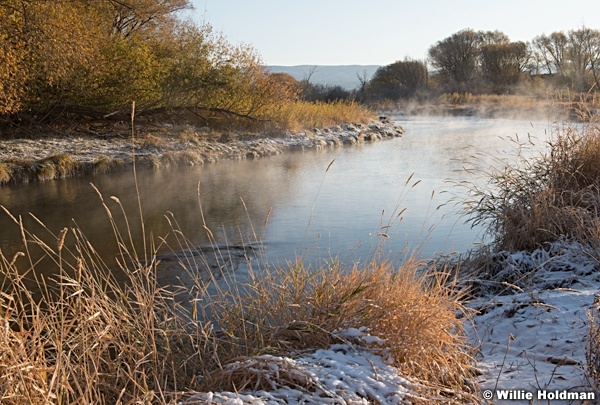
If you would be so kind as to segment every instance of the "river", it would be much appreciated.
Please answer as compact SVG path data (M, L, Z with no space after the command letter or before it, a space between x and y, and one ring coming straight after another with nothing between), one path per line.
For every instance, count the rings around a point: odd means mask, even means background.
M483 168L514 153L512 138L527 139L530 134L542 145L552 124L548 122L464 117L395 117L395 121L405 128L405 135L400 138L356 146L293 152L256 160L226 161L200 166L136 171L146 232L156 238L164 236L172 242L172 224L166 218L172 214L182 231L193 245L202 246L210 243L206 227L219 244L261 243L270 263L281 263L299 256L316 263L337 258L347 264L370 260L376 252L394 259L415 253L422 259L452 252L465 252L483 241L483 229L471 227L460 213L467 189L456 186L462 182L484 184L487 180L484 170L469 174L463 169L477 162ZM131 171L54 181L6 186L0 188L0 203L16 215L24 216L26 226L36 234L46 233L27 213L32 213L44 222L49 231L57 233L64 227L77 225L87 236L102 257L113 258L117 249L112 228L100 199L90 182L100 191L118 223L124 224L118 204L108 197L116 196L122 203L131 226L133 238L138 240L141 233L136 188ZM10 256L21 248L18 229L4 213L0 213L0 245L5 255Z

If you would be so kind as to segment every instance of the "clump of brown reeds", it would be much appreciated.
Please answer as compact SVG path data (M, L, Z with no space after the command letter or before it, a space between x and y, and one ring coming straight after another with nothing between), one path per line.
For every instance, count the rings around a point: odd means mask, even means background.
M124 166L125 166L125 161L121 158L113 158L106 156L98 156L93 162L91 168L91 172L94 174L104 174L115 171Z
M80 230L74 227L42 237L30 233L22 226L22 219L5 212L21 230L23 252L8 258L0 251L0 402L9 404L84 403L164 403L180 400L185 393L223 389L238 390L256 377L256 373L233 366L266 353L292 357L302 351L325 347L340 340L339 329L365 327L370 333L383 339L394 363L406 377L414 380L422 395L438 403L475 401L474 387L470 382L473 364L457 313L461 309L459 298L444 275L430 273L413 259L396 268L387 262L373 261L372 265L345 270L338 262L313 270L298 262L271 270L267 267L251 273L248 280L236 281L234 272L221 265L220 281L205 272L201 255L184 255L191 247L171 219L181 269L189 272L188 283L180 286L160 286L158 248L149 240L133 241L128 223L117 225L107 202L101 200L113 228L117 249L116 266L110 266L100 257ZM281 372L281 385L291 378L296 387L303 379ZM119 201L113 197L117 211L125 213ZM158 243L166 243L168 238L160 238Z
M390 349L393 364L405 375L424 382L431 401L443 391L454 399L447 397L441 402L459 401L460 396L474 393L473 385L469 385L473 363L468 351L461 322L456 315L461 308L456 291L450 287L445 276L425 270L415 260L409 260L398 268L387 262L374 262L367 266L346 270L336 262L316 270L309 269L300 261L272 272L262 273L243 286L243 292L215 307L220 331L228 337L223 347L228 353L237 353L241 359L264 354L283 355L308 349L324 348L339 340L335 332L343 329L365 327L372 334L385 340L385 346ZM207 386L231 390L235 388L254 384L256 375L236 369L236 374L228 370L213 374L206 382Z
M530 250L541 246L546 242L556 241L561 238L568 238L595 247L600 247L600 165L600 126L592 124L578 126L554 127L552 137L547 143L546 150L533 157L522 157L516 164L507 164L490 174L490 185L486 188L473 188L472 192L475 203L468 208L474 224L484 223L488 225L496 248L502 250Z

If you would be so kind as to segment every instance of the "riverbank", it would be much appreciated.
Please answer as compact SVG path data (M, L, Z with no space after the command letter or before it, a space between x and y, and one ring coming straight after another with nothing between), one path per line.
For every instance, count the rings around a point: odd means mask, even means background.
M273 135L259 135L235 131L225 132L214 132L205 127L164 125L139 128L134 138L125 136L76 132L68 136L53 136L4 140L0 145L0 184L15 182L44 181L85 174L99 174L120 170L131 165L135 159L136 164L156 168L178 165L192 165L216 162L220 160L256 158L279 154L289 150L319 149L347 145L353 145L402 136L403 129L384 117L368 124L351 124L298 131L287 131Z

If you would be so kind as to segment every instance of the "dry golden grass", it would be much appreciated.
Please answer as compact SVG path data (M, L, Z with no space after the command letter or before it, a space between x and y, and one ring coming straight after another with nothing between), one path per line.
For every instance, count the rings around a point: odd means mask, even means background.
M463 116L497 117L530 119L534 117L542 119L549 117L553 118L568 118L569 110L564 108L553 99L552 95L542 94L506 94L502 95L462 93L445 93L437 97L427 96L395 101L385 100L378 101L371 106L379 111L387 111L390 115L399 110L408 114L423 115L440 115Z
M111 158L107 156L100 156L94 160L91 170L93 174L103 174L115 171L124 166L126 162L120 158Z
M581 93L577 92L573 92L568 90L564 91L555 91L551 96L553 103L564 111L568 112L569 116L581 122L599 122L599 117L598 113L600 110L600 95L596 92Z
M78 229L65 229L58 235L49 235L53 242L46 243L21 227L23 238L23 251L10 259L0 253L0 279L2 283L0 304L0 402L8 404L92 403L96 404L167 402L183 389L193 389L198 374L211 363L211 358L204 357L207 342L213 342L210 326L195 322L180 309L174 293L158 286L156 280L156 261L138 256L128 233L121 234L113 221L115 236L120 248L119 269L109 269ZM37 249L42 250L44 261L36 262L28 252ZM112 273L119 270L127 280L118 284ZM44 271L37 270L36 266L44 266ZM20 218L12 218L19 225Z
M553 119L571 119L580 122L598 122L600 107L600 96L595 92L584 93L558 90L547 90L541 93L496 95L492 94L448 93L441 95L435 103L447 105L470 107L478 114L482 115L505 116L532 116L536 115L547 116Z
M365 123L373 119L375 114L359 103L346 101L338 101L329 103L317 102L296 101L281 104L276 110L272 110L263 118L269 121L265 124L275 130L279 130L286 129L293 130L321 128L352 122L359 123Z
M139 138L139 142L140 142L142 147L145 148L157 148L163 146L165 143L163 139L159 136L150 133L146 133Z
M600 310L599 306L600 302L596 301L594 303L594 307L589 310L587 314L590 323L588 335L588 344L586 349L587 375L592 384L592 388L596 390L600 389Z
M370 333L386 340L385 346L390 349L394 364L405 375L421 382L431 403L444 392L446 397L441 403L458 402L476 391L469 381L472 374L474 360L468 355L468 346L463 332L462 321L456 315L462 308L459 302L459 296L449 284L444 273L430 272L415 261L409 260L397 269L389 263L375 261L369 266L345 270L337 263L314 270L305 267L301 261L272 272L262 273L243 286L243 293L236 292L234 298L224 300L215 308L218 328L227 336L226 352L245 358L263 354L283 355L307 349L324 348L339 340L334 331L365 326ZM227 369L220 373L215 373L206 382L205 388L216 387L229 390L255 384L256 374L237 369Z
M12 171L9 165L10 164L4 163L6 162L1 162L0 165L0 184L4 184L9 183L12 179Z
M179 138L180 142L185 143L189 142L197 146L200 146L201 144L198 133L191 127L187 126L186 128L182 130L179 134Z
M157 247L150 239L142 241L143 248L132 239L128 224L116 224L109 203L119 212L125 212L119 200L112 196L112 201L102 202L113 229L118 251L116 269L107 265L79 229L73 228L41 236L29 233L22 225L22 219L9 216L22 233L22 252L10 258L0 253L0 402L9 404L86 403L171 403L199 390L239 389L258 376L252 370L231 366L265 353L293 356L304 350L314 350L340 341L337 330L352 327L368 327L371 334L383 338L395 364L406 378L414 380L425 403L476 403L475 389L471 382L473 363L457 312L461 310L460 298L443 273L429 271L411 259L396 269L391 264L374 260L372 265L345 270L337 262L313 271L299 262L271 270L267 267L251 274L248 280L236 282L233 270L220 264L220 282L202 267L206 256L180 255L179 265L189 274L189 283L181 286L160 286L158 279ZM183 252L192 247L171 218L173 251ZM296 377L281 373L283 383ZM216 251L214 260L226 262ZM166 244L167 238L158 238L158 244ZM34 251L42 251L42 260L35 255ZM120 274L125 280L116 281L115 274Z
M499 95L493 94L481 94L475 95L471 93L458 93L446 93L440 96L438 100L442 104L465 105L475 105L482 109L497 107L509 110L520 110L518 109L529 110L535 109L552 104L550 99L545 100L535 96L514 94Z
M9 175L10 178L5 177L5 183L24 181L30 181L35 179L35 171L32 163L21 158L10 158L3 162L4 169L3 170L5 175Z

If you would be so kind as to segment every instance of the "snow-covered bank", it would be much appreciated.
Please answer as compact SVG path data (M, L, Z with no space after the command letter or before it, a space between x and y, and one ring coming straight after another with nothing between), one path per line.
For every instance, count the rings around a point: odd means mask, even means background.
M255 386L248 391L237 393L229 392L203 393L195 395L184 402L188 405L202 403L227 404L291 404L295 403L310 404L410 404L412 399L420 398L414 391L418 384L401 377L395 368L387 364L380 355L362 345L349 343L331 345L330 349L323 349L303 355L295 359L265 355L228 365L228 370L242 369L256 378ZM359 338L366 340L373 337L361 333ZM344 332L354 333L359 331L355 329Z
M63 136L37 136L33 139L13 139L3 140L0 146L0 183L15 181L45 180L73 175L83 172L100 173L117 169L131 164L133 155L138 164L151 166L156 168L176 164L202 164L227 159L243 159L280 154L287 150L316 149L346 145L352 145L397 137L403 135L403 129L386 119L368 124L352 124L302 131L286 131L275 136L245 134L240 132L212 132L208 128L178 127L167 125L140 128L136 130L136 138L132 139L111 134L83 134L79 132ZM71 168L65 173L55 169L56 177L48 176L48 170L42 170L52 157L60 155L68 155Z
M477 288L478 296L467 304L475 313L464 325L476 351L477 368L483 372L477 379L480 403L507 404L590 404L599 402L587 398L600 399L593 390L587 374L587 359L589 324L588 311L598 311L595 302L600 290L599 261L592 251L576 243L557 242L532 252L496 253L491 255L492 269L469 282ZM407 404L416 402L428 403L418 383L402 376L399 370L389 365L384 342L370 335L365 329L344 331L347 342L293 357L260 356L229 365L231 372L241 371L253 374L253 383L237 392L215 392L199 393L186 400L184 404ZM464 398L465 403L474 403L473 398ZM439 396L431 399L440 402Z
M493 268L478 281L472 281L485 293L470 302L468 306L477 312L471 322L467 322L467 329L473 343L479 347L477 358L479 368L485 372L478 381L483 394L488 389L493 395L491 403L546 403L555 392L594 394L587 376L586 355L589 328L588 311L596 311L595 300L600 291L600 275L597 271L599 264L596 254L576 243L556 242L534 252L500 253L492 255ZM555 399L550 403L597 403ZM504 395L513 394L512 399L501 400L503 389ZM528 392L532 399L527 399Z
M248 359L228 365L226 370L234 373L240 370L253 376L254 385L238 392L216 392L198 393L185 400L183 404L187 405L202 404L228 404L233 405L316 404L411 404L417 401L426 403L428 399L417 393L423 388L419 383L401 376L396 368L388 364L389 351L377 345L385 346L385 342L368 334L364 328L359 329L351 328L336 333L345 343L335 344L327 349L322 349L293 358L264 355Z

